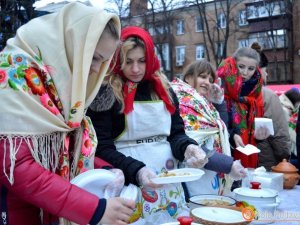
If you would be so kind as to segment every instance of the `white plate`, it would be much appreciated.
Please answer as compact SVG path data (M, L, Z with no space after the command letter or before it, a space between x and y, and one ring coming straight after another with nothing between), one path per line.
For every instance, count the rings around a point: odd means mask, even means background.
M165 184L176 183L194 181L199 179L204 175L204 171L200 169L190 168L184 168L180 169L177 169L168 171L168 173L174 173L177 175L165 177L157 177L152 179L153 182L157 184Z
M223 223L241 223L247 221L243 218L242 213L242 212L235 210L225 208L217 207L199 207L201 208L196 208L191 211L192 214L197 217L207 221Z
M93 170L89 170L85 172L80 174L74 178L70 181L73 184L86 190L87 191L96 195L100 198L104 197L104 187L116 178L115 174L108 170L102 169L95 169Z

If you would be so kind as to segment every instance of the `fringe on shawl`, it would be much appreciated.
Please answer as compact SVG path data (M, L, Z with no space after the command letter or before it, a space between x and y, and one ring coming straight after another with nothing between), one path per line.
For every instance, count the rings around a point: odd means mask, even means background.
M223 150L223 154L230 156L231 156L231 152L229 140L229 136L227 128L225 124L224 123L222 124L218 119L217 121L218 125L220 134L220 138L221 146ZM225 178L225 183L223 193L224 195L228 195L231 191L231 187L234 181L228 174L224 174Z
M17 154L23 142L26 143L32 155L36 162L40 164L44 168L53 172L57 169L59 162L59 158L63 150L64 138L65 134L60 132L55 132L55 133L39 135L28 135L24 136L20 135L0 135L0 140L4 140L3 147L4 160L3 163L3 172L11 184L15 183L14 182L14 174L13 176L17 155ZM10 157L10 163L11 163L8 174L5 168L5 160L8 153Z

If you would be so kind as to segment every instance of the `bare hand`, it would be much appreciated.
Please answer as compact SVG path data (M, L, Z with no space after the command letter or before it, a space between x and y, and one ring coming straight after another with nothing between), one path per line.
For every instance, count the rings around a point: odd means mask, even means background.
M262 126L257 129L256 130L254 134L254 135L257 140L263 140L269 137L270 135L270 133L267 127L266 126Z
M242 139L240 135L236 134L235 133L233 137L236 147L241 147L239 146L244 147L245 147L245 144L244 144Z
M118 198L113 198L107 199L106 209L102 218L99 222L102 224L123 225L128 224L129 219L132 214L135 207L135 202L131 200L128 200L123 198L117 197Z

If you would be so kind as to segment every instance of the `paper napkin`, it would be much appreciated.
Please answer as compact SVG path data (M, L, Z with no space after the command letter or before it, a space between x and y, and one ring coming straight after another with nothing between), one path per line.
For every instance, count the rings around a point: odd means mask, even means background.
M244 154L246 155L250 155L255 153L259 153L260 151L260 149L259 149L253 145L249 144L248 144L244 147L242 147L240 146L236 148L238 150Z
M257 128L265 126L266 127L267 127L270 133L270 135L274 135L274 131L272 119L266 118L255 118L254 123L255 121L255 130L256 132Z

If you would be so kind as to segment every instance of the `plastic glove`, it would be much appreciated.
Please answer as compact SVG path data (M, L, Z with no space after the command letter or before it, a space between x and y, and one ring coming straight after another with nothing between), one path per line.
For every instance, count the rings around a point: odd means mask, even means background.
M183 160L185 161L187 165L192 166L190 167L200 168L204 167L207 162L208 162L208 158L206 158L206 154L202 149L201 147L193 144L189 144L191 145L188 145L184 154L185 159Z
M241 179L246 177L247 175L247 169L244 168L241 164L240 160L235 160L232 165L231 170L229 174L230 177L234 180L241 180Z
M105 187L104 192L104 198L109 198L119 196L121 191L124 186L125 180L124 174L123 174L122 170L118 169L112 169L108 171L110 171L114 173L116 177L116 178Z
M140 186L154 188L154 189L162 187L162 185L159 185L152 182L151 179L157 177L157 175L150 169L146 167L144 167L140 169L137 174L137 179L138 183Z
M265 126L261 126L263 127L258 127L258 129L256 129L254 134L255 138L259 140L263 140L269 137L270 135L270 133L267 127Z
M208 100L212 102L217 104L221 104L223 102L224 98L224 91L222 87L221 89L221 80L222 79L218 78L216 83L211 84L207 95Z

